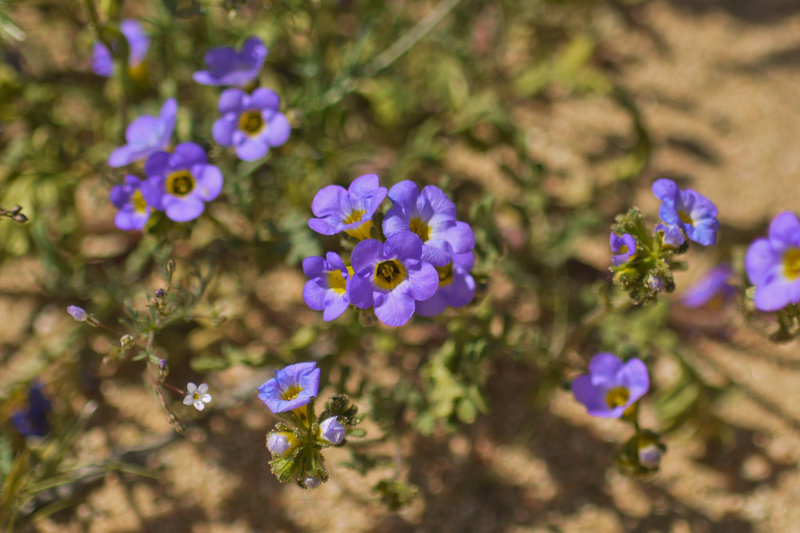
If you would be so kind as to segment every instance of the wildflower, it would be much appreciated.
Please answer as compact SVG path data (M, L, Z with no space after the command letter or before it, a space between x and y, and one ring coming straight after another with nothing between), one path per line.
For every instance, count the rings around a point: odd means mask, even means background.
M383 231L387 238L400 232L409 230L419 236L423 243L422 260L430 263L435 266L445 266L450 260L450 256L455 253L465 253L471 251L475 245L473 231L469 225L456 219L456 206L438 187L430 185L423 188L421 192L415 183L405 180L393 186L388 195L393 204L383 221Z
M161 109L159 117L144 115L134 120L126 129L126 144L114 150L107 161L111 167L120 167L148 157L152 154L168 147L175 126L177 110L177 101L171 98L165 101Z
M51 409L51 401L43 394L43 387L41 383L36 382L31 385L28 394L28 402L27 409L19 410L12 413L11 420L16 429L22 434L26 436L35 436L42 437L46 436L49 431L49 425L47 420L47 416Z
M326 419L320 423L320 434L321 438L333 445L338 445L344 440L346 431L343 425L339 423L336 416L326 418Z
M637 246L635 238L629 234L623 234L621 237L612 232L610 235L610 244L611 250L614 255L612 257L612 264L616 266L626 262L632 258L636 252Z
M795 214L787 211L779 214L773 219L770 225L767 238L761 238L754 241L748 249L745 260L746 271L751 282L756 286L754 298L755 307L762 311L776 311L790 304L800 303L800 222Z
M128 65L130 69L134 70L143 62L149 48L150 40L144 31L141 25L137 20L127 19L121 22L120 26L120 30L128 42L129 50ZM97 75L105 77L111 77L113 73L113 60L111 52L106 45L97 41L94 45L92 57L92 69Z
M660 235L663 243L678 249L684 242L684 238L680 228L674 225L668 225L661 223L655 227L656 233Z
M125 334L120 337L120 344L122 348L127 350L133 347L135 343L135 338L129 334Z
M640 443L638 450L638 456L639 464L643 467L650 470L658 468L660 464L664 451L657 443L651 442L644 443Z
M440 314L447 306L455 308L463 307L473 301L475 290L475 281L470 272L474 264L474 252L468 252L463 254L453 254L451 262L441 267L435 267L439 278L438 286L434 295L429 299L416 302L415 312L423 316L434 316Z
M305 487L309 489L313 489L317 488L320 484L320 479L316 477L310 476L309 476L304 479L304 483Z
M680 190L673 180L665 179L659 179L654 182L652 189L655 196L662 201L659 211L660 217L665 224L676 226L683 230L689 239L703 245L713 245L716 241L716 234L720 226L716 218L718 211L717 207L709 200L698 192L690 189Z
M214 86L245 86L257 77L269 50L258 37L253 36L248 38L243 45L242 49L238 52L232 47L221 47L213 48L205 55L205 60L208 70L195 72L193 78L197 83Z
M205 410L205 405L210 403L212 401L212 397L208 392L208 386L205 382L198 386L191 382L187 383L187 392L183 402L184 405L192 405L196 410L201 411Z
M223 184L222 174L216 166L207 164L206 152L196 144L187 142L177 145L172 154L162 151L153 154L146 160L145 169L148 179L141 186L141 191L147 203L160 210L164 210L169 218L177 222L182 222L196 219L204 210L204 203L213 200L220 194Z
M274 457L280 457L284 455L296 445L297 440L293 433L287 432L273 432L267 435L267 448Z
M353 271L352 267L347 267L338 255L333 252L328 252L325 258L319 257L309 257L303 260L303 271L311 279L306 282L303 291L303 299L310 308L319 311L324 311L323 318L327 322L338 317L348 308L350 301L348 290L349 281L352 277Z
M665 290L666 284L664 279L661 275L650 273L645 280L645 282L648 288L655 293L661 292Z
M632 405L647 392L649 385L649 378L646 366L641 360L634 358L624 363L615 355L608 353L600 353L593 357L589 365L589 374L585 374L578 377L572 382L572 389L576 399L586 406L588 413L593 416L611 418L619 418Z
M411 318L415 309L415 301L431 298L436 291L438 284L438 275L435 268L422 260L422 241L417 235L409 231L396 233L387 238L385 244L373 239L362 240L353 250L351 260L355 274L352 279L350 289L350 299L355 306L364 309L374 306L375 315L385 324L392 326L402 326Z
M119 229L126 230L141 230L145 225L151 214L152 210L143 197L140 189L141 181L135 176L131 175L127 175L123 184L114 186L111 190L110 195L110 200L119 210L115 217L115 224Z
M269 148L283 145L290 135L291 127L285 115L279 112L280 98L273 90L265 88L258 88L251 95L239 89L228 89L221 94L218 104L219 113L223 116L214 123L212 132L215 141L224 146L234 146L238 157L243 160L250 161L264 157L268 152Z
M67 309L68 314L75 320L79 322L84 322L88 320L89 316L83 308L73 305L69 305Z
M311 229L323 235L333 235L343 231L354 238L365 239L369 238L372 225L372 216L386 196L388 191L379 185L379 177L375 174L368 174L355 178L346 191L342 186L334 185L327 186L318 191L312 202L312 212L317 218L309 219L308 224Z
M722 263L714 268L699 281L686 291L682 299L683 306L698 308L714 302L720 303L734 293L735 289L728 281L733 272L730 263Z
M317 396L320 376L320 371L316 366L315 361L290 365L281 370L277 371L275 377L262 384L258 389L258 398L275 414L281 413L302 407L309 403L312 398Z

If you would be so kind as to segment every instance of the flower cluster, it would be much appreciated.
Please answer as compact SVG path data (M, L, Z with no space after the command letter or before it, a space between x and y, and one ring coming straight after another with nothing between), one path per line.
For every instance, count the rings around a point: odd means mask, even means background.
M347 189L337 185L330 185L317 192L312 203L313 217L308 222L310 228L323 235L345 234L359 241L350 254L349 264L336 252L328 252L325 257L308 257L303 262L303 270L310 279L304 287L303 298L311 309L324 311L323 317L326 321L338 318L351 304L360 309L373 309L379 321L391 326L403 326L416 313L425 316L435 316L448 307L462 307L474 300L475 282L470 272L474 262L473 250L475 243L472 229L467 223L457 220L455 204L437 187L429 185L420 190L416 184L407 180L396 184L389 190L380 186L378 175L368 174L356 178ZM392 203L379 227L374 222L379 208L387 195Z
M351 405L348 399L341 395L334 396L324 411L317 417L314 411L315 400L319 392L320 370L314 362L292 364L276 372L275 377L267 381L258 388L258 398L276 415L282 419L266 437L266 446L272 455L271 468L280 481L285 482L294 479L302 488L315 488L329 478L320 449L332 446L344 446L347 434L359 435L364 433L354 428L361 420L357 415L357 408Z
M107 161L110 167L119 168L143 161L144 179L127 173L122 184L113 187L109 199L119 210L115 218L116 227L125 230L142 230L154 212L162 211L173 221L184 223L202 215L206 203L217 198L223 189L223 176L218 167L209 163L206 151L194 142L183 142L172 148L172 135L175 128L178 108L176 99L170 98L165 101L158 116L144 115L131 122L126 130L126 144L114 150ZM232 87L221 94L218 107L221 117L213 125L212 136L221 146L234 146L239 159L251 161L264 157L270 148L284 144L289 137L290 126L286 116L279 112L280 100L274 90L258 88L248 92ZM259 73L268 50L257 37L249 37L240 53L230 47L213 48L205 57L208 69L193 74L196 82L208 85L252 86ZM149 41L137 21L123 21L122 31L129 41L131 51L130 62L141 61ZM95 46L95 65L105 65L101 72L111 73L110 52L104 64L103 44Z
M652 193L662 202L659 209L660 222L652 230L647 226L637 208L632 208L625 214L617 217L610 236L610 244L615 281L627 291L635 303L651 302L660 291L672 292L675 288L672 274L673 256L687 252L690 241L703 245L714 245L720 225L716 218L718 211L715 205L700 193L690 189L680 189L671 179L660 179L653 182Z

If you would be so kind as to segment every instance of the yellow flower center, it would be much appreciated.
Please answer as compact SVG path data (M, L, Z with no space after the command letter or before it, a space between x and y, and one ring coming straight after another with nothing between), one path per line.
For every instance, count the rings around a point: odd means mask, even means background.
M439 279L439 287L445 286L449 284L453 281L453 266L451 262L446 265L441 267L435 267L437 271Z
M373 224L372 220L367 220L359 226L353 229L345 230L345 233L357 239L361 240L369 238ZM344 224L351 224L362 220L363 215L365 214L365 210L353 209L347 217L343 221Z
M391 290L398 286L403 281L406 279L406 271L404 266L395 258L390 260L381 262L376 265L374 276L374 283L379 287L386 290Z
M281 398L286 401L290 401L296 398L301 393L303 389L299 385L295 385L290 387L286 390L281 392Z
M608 406L612 409L617 407L624 406L628 401L630 397L630 392L627 388L623 387L614 387L607 392L606 397L606 402Z
M410 219L409 224L409 230L418 235L423 242L425 242L429 239L430 235L430 228L426 222L417 217L415 217Z
M796 248L791 248L785 252L783 259L784 267L784 273L785 277L792 281L796 280L800 275L800 249Z
M147 208L147 204L140 190L136 190L133 194L131 198L134 208L137 212L141 213L145 213Z
M180 170L171 173L167 176L166 189L168 193L176 196L183 197L189 194L195 187L195 181L193 176L189 170Z
M618 249L618 254L627 254L629 251L627 245L623 244Z
M683 210L679 210L678 213L680 220L685 223L693 226L694 221L693 220L691 216L687 212Z
M340 270L336 269L328 272L328 281L329 287L339 294L344 294L346 291L346 279ZM347 268L349 276L352 277L354 273L353 267L349 266Z
M261 111L255 110L251 110L241 113L239 121L239 129L250 136L254 136L260 133L265 126L265 123L262 116Z
M200 396L199 392L195 392L192 397L194 401L195 400L200 400Z

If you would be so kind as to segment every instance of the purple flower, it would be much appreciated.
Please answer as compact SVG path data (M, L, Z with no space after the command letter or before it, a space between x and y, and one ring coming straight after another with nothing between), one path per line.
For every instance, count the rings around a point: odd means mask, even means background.
M472 251L462 254L453 254L451 262L444 266L436 268L439 280L438 286L434 295L429 299L416 302L415 312L423 316L435 316L444 311L447 306L455 308L463 307L473 301L475 290L475 282L470 272L474 264L474 255Z
M576 399L586 406L588 413L593 416L609 418L620 418L625 410L633 404L646 393L649 387L649 378L647 368L641 360L634 358L624 363L616 356L610 353L600 353L593 357L589 365L589 374L582 375L573 380L572 389Z
M356 178L350 185L347 190L337 185L329 185L318 191L312 202L312 212L317 218L309 219L308 224L311 229L323 235L333 235L343 231L354 238L365 239L369 238L372 225L372 216L387 195L387 189L379 186L379 177L375 174L367 174Z
M637 244L635 238L629 234L623 234L621 237L612 232L610 235L610 244L611 250L614 255L612 257L612 264L616 266L626 262L632 258L636 252L637 248Z
M684 238L680 228L678 226L659 223L655 229L656 233L661 233L662 242L675 248L679 247L684 243Z
M285 115L279 112L280 98L273 90L265 88L258 88L251 95L239 89L227 89L221 95L218 102L218 108L222 117L213 124L213 136L215 141L224 146L235 146L237 155L241 160L251 161L264 157L270 148L283 145L290 135L291 127Z
M412 232L406 231L387 237L385 244L373 239L365 239L356 246L352 253L352 264L355 274L352 279L349 290L351 302L357 307L366 309L374 305L375 316L385 324L392 326L401 326L408 322L415 310L415 301L431 298L436 291L438 284L438 274L433 266L421 260L422 250L422 240Z
M338 445L344 440L346 433L344 426L338 422L337 417L333 416L326 419L320 423L320 434L321 438L333 445Z
M689 239L703 245L713 245L716 241L716 235L720 225L716 218L718 211L717 207L709 200L698 192L690 189L680 190L673 180L665 179L660 179L655 181L652 187L653 194L662 201L659 211L660 218L668 225L677 226L684 231Z
M148 179L141 184L141 191L148 204L159 210L164 210L169 218L177 222L189 221L198 217L204 211L204 203L213 200L220 194L223 184L222 174L216 166L207 164L206 152L196 144L188 142L177 145L174 153L156 152L147 159L145 169Z
M317 396L320 376L320 369L316 368L316 362L309 362L290 365L276 372L276 376L263 384L258 389L258 398L275 414L281 413L302 407L309 403L311 399Z
M120 30L128 42L129 49L128 66L132 69L140 65L146 56L150 42L149 38L138 21L130 19L121 21ZM111 77L113 73L113 57L106 45L97 41L94 45L92 57L92 69L95 74L106 77Z
M293 433L285 432L273 432L267 435L266 447L274 457L281 457L291 450L297 443L297 439Z
M349 287L353 272L352 267L348 268L337 253L328 252L325 258L319 257L309 257L303 260L303 272L311 279L304 285L303 296L304 300L310 308L319 311L324 311L323 317L325 321L333 320L342 314L350 305Z
M749 279L756 287L754 299L755 307L762 311L776 311L790 304L800 303L800 222L795 214L787 211L779 214L773 219L770 225L767 238L759 238L751 244L746 254L745 265Z
M166 149L169 144L175 126L177 109L177 101L171 98L165 101L161 109L160 116L144 115L133 121L126 129L126 139L128 144L121 146L113 151L108 160L108 164L112 167L120 167L145 158L158 151Z
M246 40L240 52L236 51L233 47L221 47L213 48L205 55L205 60L208 70L195 72L193 76L195 82L206 85L219 86L245 86L257 77L269 50L258 37L253 36Z
M145 225L152 211L145 200L140 190L141 182L136 176L131 175L127 175L123 184L114 186L111 190L110 195L110 200L119 210L115 217L115 224L119 229L126 230L141 230Z
M734 293L735 288L727 282L733 272L730 263L722 263L714 268L700 280L687 290L682 299L683 305L694 308L701 307L714 302L721 302Z
M409 230L418 235L423 243L422 259L436 266L444 266L450 261L451 255L469 252L474 248L474 233L468 224L456 220L456 206L438 187L429 185L423 188L421 194L417 185L411 181L405 180L393 186L388 195L393 204L383 221L383 233L388 237L400 232Z
M68 314L75 320L79 322L84 322L88 320L89 316L83 308L73 305L69 305L67 309Z
M22 434L26 436L35 436L42 437L46 436L49 431L49 425L47 420L47 416L51 409L51 401L43 394L43 387L41 383L36 382L31 385L28 395L28 404L26 409L16 411L12 413L11 420L16 429Z

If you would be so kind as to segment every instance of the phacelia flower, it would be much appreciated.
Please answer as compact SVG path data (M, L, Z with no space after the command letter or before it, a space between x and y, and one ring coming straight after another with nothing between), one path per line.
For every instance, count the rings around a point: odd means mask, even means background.
M321 438L333 445L338 445L344 440L346 433L344 426L338 422L337 417L333 416L325 419L320 424L320 434Z
M760 238L753 242L748 249L745 260L745 266L749 279L755 286L754 304L756 308L762 311L776 311L790 304L800 303L800 222L795 214L787 211L779 214L773 219L770 225L767 238Z
M315 361L290 365L276 372L276 376L263 384L258 389L258 398L275 414L281 413L302 407L309 403L311 399L317 396L320 376L320 370L316 366Z
M119 229L126 230L141 230L145 225L152 211L145 200L140 190L141 182L136 176L131 175L127 175L123 184L114 186L111 190L110 195L110 200L119 210L115 217L115 224Z
M296 445L297 440L294 434L289 432L272 432L267 437L267 448L274 457L281 457L291 450Z
M453 254L451 262L442 267L435 267L438 275L439 281L435 294L429 299L416 302L415 312L423 316L434 316L440 314L447 307L460 308L472 302L475 292L475 281L470 272L474 264L474 255L472 251L462 254Z
M683 230L689 239L703 245L713 245L716 241L716 235L720 225L717 219L718 209L711 201L696 191L690 189L682 190L670 179L659 179L654 182L652 189L655 196L662 201L659 211L660 217L665 224L677 226Z
M695 308L705 306L713 302L718 302L720 303L735 292L734 288L728 281L733 272L730 263L722 263L713 269L700 280L687 290L682 299L683 305Z
M212 133L215 141L224 146L234 146L238 157L243 160L250 161L265 157L270 147L282 146L290 136L291 127L285 115L279 112L280 98L273 90L265 88L257 88L251 95L239 89L228 89L221 94L218 103L218 108L222 117L214 123Z
M192 405L197 411L203 411L206 405L212 401L212 397L208 392L208 386L205 382L198 386L191 382L187 383L187 392L182 404L189 406Z
M416 184L408 180L393 185L388 195L393 204L383 221L383 232L388 237L404 231L411 231L420 237L423 243L422 259L436 266L444 266L449 263L452 254L466 253L472 250L475 244L473 231L469 225L456 219L456 206L438 187L430 185L423 188L421 192Z
M629 234L625 234L619 236L612 232L610 235L610 244L611 250L614 255L612 257L612 264L616 266L626 262L636 253L637 245L635 238Z
M51 401L43 394L43 387L41 383L36 382L31 385L28 394L28 404L26 409L16 411L12 413L11 420L16 429L22 434L26 436L33 436L42 437L46 436L49 431L49 425L47 420L47 416L51 409Z
M146 160L145 169L148 179L140 185L142 193L148 204L159 210L164 210L169 218L177 222L182 222L196 219L204 210L204 203L213 200L220 194L223 184L222 174L216 166L207 164L207 154L198 144L187 142L177 145L173 153L161 151L153 154Z
M613 354L607 353L600 353L593 357L589 365L589 374L582 375L573 380L572 389L576 399L586 406L588 413L593 416L611 418L619 418L624 412L629 407L645 394L649 387L649 378L647 369L643 362L636 358L631 359L625 363Z
M241 50L237 52L233 47L221 47L213 48L205 55L205 60L208 70L194 72L193 77L194 81L201 84L215 86L245 86L258 76L268 52L267 48L259 38L253 36L246 40Z
M680 247L684 242L684 238L680 228L675 225L670 225L659 223L655 229L656 233L660 233L663 243L676 248Z
M128 65L130 69L134 69L142 63L148 51L150 40L144 31L141 25L137 20L127 19L121 22L120 26L120 30L128 42L129 50ZM106 77L111 77L113 73L113 57L106 45L97 41L94 45L92 57L92 70L98 75Z
M422 240L409 230L387 237L385 244L373 239L362 240L353 250L351 258L355 274L352 279L350 287L350 299L355 306L364 309L374 306L374 313L382 323L392 326L403 326L414 313L416 301L431 298L436 292L439 277L435 268L422 260Z
M165 101L161 109L159 117L144 115L134 120L126 129L126 136L127 144L114 150L107 161L111 167L120 167L148 157L152 154L168 147L175 126L177 110L177 101L171 98Z
M337 253L328 252L325 258L319 257L309 257L303 260L303 271L311 279L306 282L303 291L303 299L310 308L319 311L324 311L323 317L326 322L338 317L348 308L350 301L348 286L353 273L352 267L347 267Z
M329 185L319 190L312 201L312 212L317 218L309 219L308 224L311 229L323 235L333 235L343 231L354 238L365 239L369 238L372 225L372 216L386 196L388 191L379 185L379 177L375 174L367 174L356 178L347 189L337 185Z
M68 314L75 320L79 322L84 322L88 320L89 316L86 311L82 308L74 305L69 305L67 309Z

